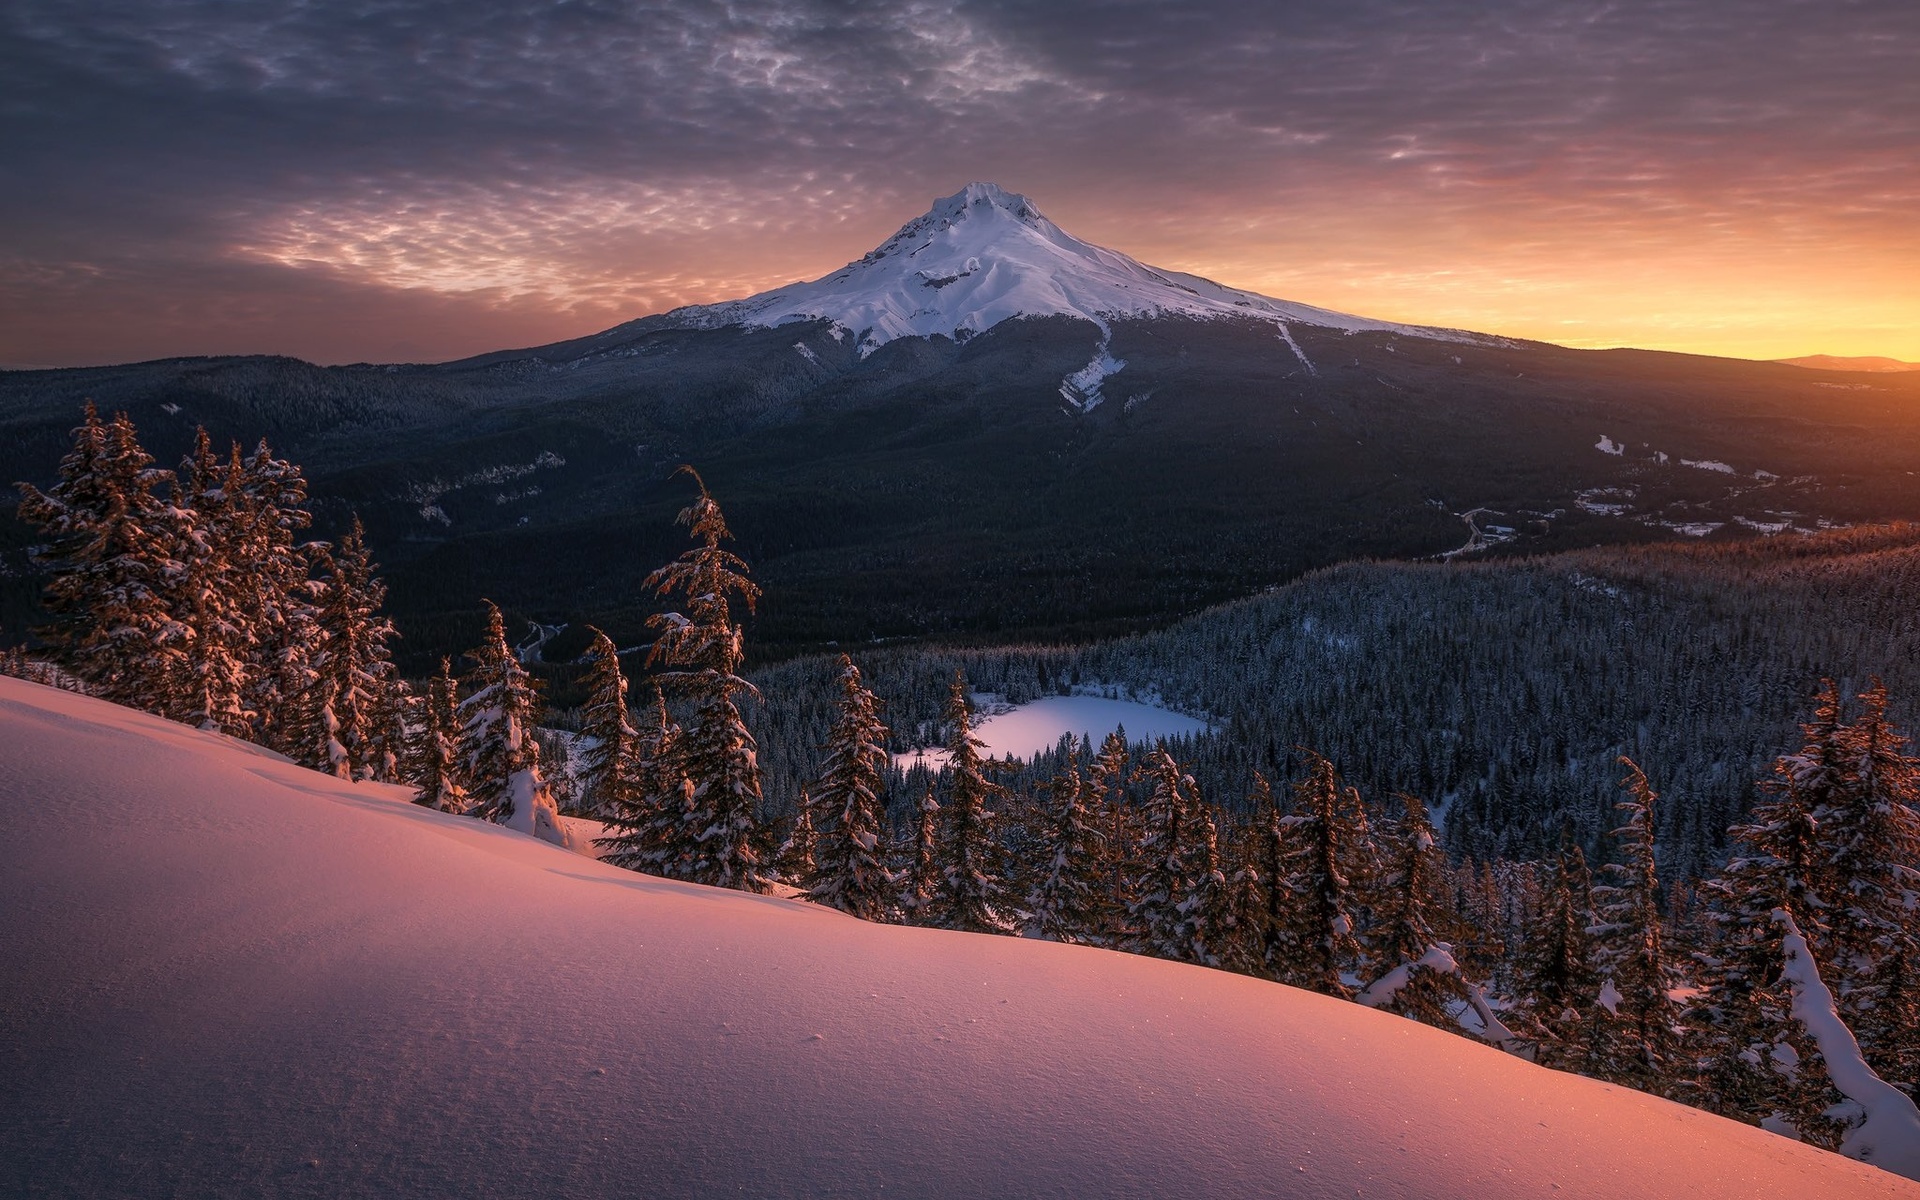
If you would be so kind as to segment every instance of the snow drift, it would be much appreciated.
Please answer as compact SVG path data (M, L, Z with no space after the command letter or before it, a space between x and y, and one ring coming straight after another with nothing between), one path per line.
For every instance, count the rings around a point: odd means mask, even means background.
M248 746L37 685L0 679L0 964L0 1193L59 1196L490 1195L1572 1197L1920 1196L1920 1185L1705 1113L1540 1068L1399 1018L1247 978L1072 946L866 924L797 902L727 893L629 874L511 831L416 808L395 788L345 785Z

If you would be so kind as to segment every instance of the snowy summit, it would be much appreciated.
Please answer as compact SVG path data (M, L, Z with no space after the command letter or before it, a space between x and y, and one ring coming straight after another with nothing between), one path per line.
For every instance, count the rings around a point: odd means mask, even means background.
M821 279L789 285L737 301L678 309L666 315L673 324L715 328L737 325L769 326L823 319L858 339L862 354L896 338L937 335L965 339L1016 316L1070 316L1090 321L1106 332L1111 319L1174 316L1203 319L1235 318L1298 323L1351 331L1382 331L1455 340L1472 337L1455 331L1405 326L1348 315L1227 287L1196 275L1150 267L1126 255L1076 239L1046 218L1028 198L991 183L975 182L944 198L868 254Z

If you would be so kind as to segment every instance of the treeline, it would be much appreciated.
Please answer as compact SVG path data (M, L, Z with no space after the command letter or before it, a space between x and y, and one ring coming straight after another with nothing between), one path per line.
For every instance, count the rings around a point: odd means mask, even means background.
M599 633L588 650L576 793L580 807L603 822L606 861L662 876L761 893L789 889L867 920L1082 943L1256 976L1359 1002L1481 1039L1541 1063L1640 1088L1857 1154L1886 1097L1859 1082L1911 1094L1920 1080L1920 979L1912 968L1920 926L1920 769L1876 682L1849 712L1835 683L1823 685L1797 751L1776 758L1750 813L1727 832L1735 851L1696 882L1661 875L1664 803L1633 758L1617 755L1604 865L1596 870L1570 828L1547 855L1450 856L1418 794L1354 786L1321 754L1298 748L1293 783L1277 789L1256 769L1239 795L1210 790L1167 744L1060 742L1043 781L983 759L965 672L952 673L937 722L915 721L915 737L939 733L948 762L903 797L881 703L851 657L839 658L815 765L792 795L766 796L759 745L743 713L759 692L745 677L741 619L760 599L718 504L688 467L699 494L679 516L696 545L646 581L674 609L653 617L651 702L635 714L619 647ZM409 687L390 668L380 586L355 532L333 545L306 540L298 471L261 448L217 459L204 440L177 473L154 469L124 416L104 424L90 409L52 491L24 487L22 508L47 536L49 640L64 670L107 698L271 745L343 778L407 781L421 803L569 843L543 758L539 693L509 644L497 609L463 679L450 669Z
M104 422L90 403L50 490L21 483L20 515L44 537L33 558L48 576L42 605L51 619L35 632L52 653L53 664L37 663L15 650L6 664L11 672L66 682L111 701L269 747L304 765L345 779L412 784L427 803L517 825L556 841L564 838L553 797L541 773L535 687L506 641L501 615L491 605L487 635L467 656L472 668L457 682L443 660L440 675L415 688L391 664L392 623L380 613L385 594L356 519L336 542L302 538L312 523L301 469L274 456L264 439L248 454L237 444L217 455L204 429L178 471L157 467L125 413Z

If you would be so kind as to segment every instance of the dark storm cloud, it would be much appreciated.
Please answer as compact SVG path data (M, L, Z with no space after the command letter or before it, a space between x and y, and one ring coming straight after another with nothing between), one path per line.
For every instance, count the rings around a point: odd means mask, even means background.
M16 0L0 13L0 361L74 361L190 349L285 349L330 358L443 355L573 331L686 300L711 299L831 267L968 177L994 176L1035 193L1049 211L1195 261L1220 261L1233 237L1297 257L1299 241L1351 241L1360 214L1422 238L1543 237L1547 218L1584 227L1589 242L1711 238L1729 228L1827 248L1848 227L1868 244L1920 210L1912 149L1920 140L1920 8L1908 3L1463 4L1001 3L567 3ZM377 309L395 335L370 340L360 315Z

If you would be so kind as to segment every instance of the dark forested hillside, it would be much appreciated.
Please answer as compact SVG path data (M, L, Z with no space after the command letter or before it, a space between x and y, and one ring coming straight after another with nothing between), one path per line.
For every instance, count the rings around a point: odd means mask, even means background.
M645 571L677 550L670 519L684 499L669 475L692 461L715 488L768 595L749 642L764 659L837 642L952 636L1078 639L1139 629L1357 557L1429 556L1468 544L1538 551L1697 534L1720 540L1767 530L1920 516L1920 377L1855 375L1698 357L1290 326L1291 344L1269 323L1169 318L1113 322L1111 355L1124 362L1093 406L1062 392L1099 341L1092 323L1054 317L1006 321L969 339L903 337L862 356L823 321L756 329L682 329L654 318L573 343L443 365L321 368L287 359L186 360L87 370L0 373L0 478L48 482L84 399L129 413L161 462L178 462L198 425L251 446L260 436L308 470L319 529L337 532L356 511L390 580L404 667L418 674L473 632L479 595L546 622L595 622L626 646L642 639ZM32 619L23 530L0 519L0 626L16 631Z
M1659 840L1666 870L1693 875L1718 855L1725 828L1750 805L1769 762L1791 743L1823 675L1857 692L1876 674L1886 679L1903 724L1920 710L1920 528L1904 526L1732 544L1597 549L1532 559L1458 564L1353 564L1319 572L1263 595L1213 609L1158 632L1083 647L876 651L857 655L901 740L937 723L946 684L959 666L976 688L1017 702L1079 686L1124 687L1216 722L1219 732L1181 750L1210 800L1232 808L1246 793L1256 768L1278 778L1296 775L1302 747L1326 754L1373 796L1407 790L1434 803L1451 850L1479 858L1543 859L1568 831L1598 855L1618 797L1619 753L1639 761L1667 797ZM769 796L787 796L816 770L809 753L822 740L833 669L825 660L800 660L762 671L761 743L769 748ZM1042 761L1030 773L1045 779L1053 765Z

